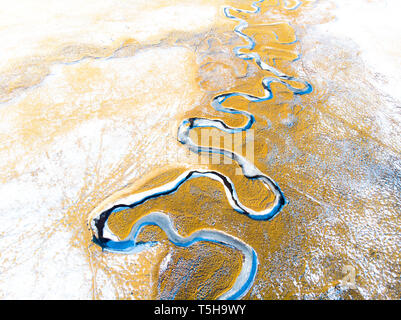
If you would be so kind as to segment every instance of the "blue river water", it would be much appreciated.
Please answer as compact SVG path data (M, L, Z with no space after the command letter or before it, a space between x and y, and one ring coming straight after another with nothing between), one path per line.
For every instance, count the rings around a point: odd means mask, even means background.
M223 103L231 98L239 96L253 102L267 101L273 98L271 83L279 83L283 85L295 95L304 95L312 92L312 86L306 81L285 74L273 67L265 63L257 53L242 53L243 49L252 50L255 46L255 41L249 36L243 32L249 25L246 21L235 16L233 12L241 13L258 14L262 0L252 3L252 10L246 10L229 7L224 7L224 13L227 18L239 22L233 31L246 41L245 45L234 48L235 56L243 60L252 60L262 70L272 73L275 77L267 77L262 80L264 95L259 97L240 92L232 92L215 96L211 103L212 107L218 111L235 115L241 115L247 118L247 122L241 127L230 127L220 119L192 118L184 120L179 127L177 137L179 141L193 152L198 153L214 153L223 155L232 159L237 162L246 178L262 182L267 189L275 195L274 204L261 211L255 211L243 205L238 198L233 182L226 176L216 171L196 169L185 172L173 181L159 187L131 196L129 203L124 203L124 199L112 205L107 210L97 213L91 223L94 234L94 242L101 246L104 250L112 252L130 254L144 250L156 244L155 242L138 242L137 238L141 230L148 225L156 225L164 231L170 242L177 246L188 247L197 242L206 242L217 243L239 250L243 256L242 268L233 286L220 296L219 299L240 299L247 293L252 286L257 273L258 265L257 254L254 249L241 240L222 231L205 229L199 230L186 237L180 236L176 231L168 215L158 212L152 212L140 218L134 225L128 237L122 241L113 235L107 225L107 221L111 214L135 207L151 199L174 193L182 184L191 179L199 177L206 177L220 182L223 186L230 204L238 213L244 214L253 220L270 220L279 213L286 204L284 195L280 188L274 180L257 169L255 165L240 155L224 149L205 147L199 146L192 141L189 136L191 130L197 128L214 128L230 134L249 130L255 122L255 118L250 112L225 107ZM285 10L295 10L301 5L302 1L294 1L294 6L289 6L285 0ZM291 86L287 81L296 82L304 85L301 89Z

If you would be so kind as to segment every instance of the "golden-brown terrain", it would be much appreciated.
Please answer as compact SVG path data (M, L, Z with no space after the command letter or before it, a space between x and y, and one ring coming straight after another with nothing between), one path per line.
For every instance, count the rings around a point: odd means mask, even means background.
M245 178L236 162L210 161L208 154L194 154L177 141L177 128L187 118L220 119L232 127L244 126L244 116L218 112L209 104L217 94L241 91L256 96L263 96L262 79L276 75L260 69L252 60L242 60L235 55L234 48L245 43L233 30L238 22L226 17L222 9L226 6L250 10L252 1L163 0L151 1L26 1L7 6L0 14L0 40L2 44L0 72L0 298L135 299L163 298L189 299L216 298L232 286L241 270L243 262L240 252L228 246L201 241L185 248L174 246L158 227L146 227L140 235L142 241L159 241L158 245L138 253L126 255L106 252L92 241L90 215L127 196L166 184L187 170L200 168L218 171L231 179L243 204L254 210L263 210L275 197L258 181ZM252 113L255 118L252 142L242 134L233 149L242 150L251 142L254 152L245 156L279 185L289 203L270 221L253 220L233 209L221 184L206 177L186 181L175 193L153 199L131 209L110 215L109 229L121 239L126 238L137 219L158 210L167 214L183 237L204 228L222 231L245 242L256 251L259 264L255 280L244 299L400 299L400 294L401 126L399 94L392 89L400 82L394 69L401 64L398 55L401 42L396 31L382 34L386 23L378 20L375 29L368 24L373 11L390 12L398 3L389 0L386 7L378 1L358 1L361 12L360 26L369 26L380 51L361 35L364 29L346 32L353 8L344 1L301 1L266 1L262 2L260 13L235 13L249 24L243 32L255 40L255 48L243 52L255 52L268 64L286 74L309 82L313 87L313 93L298 96L282 84L272 83L273 99L254 103L241 97L233 97L223 105ZM228 136L214 129L196 128L191 133L193 139L210 129L210 135ZM288 81L297 89L300 83ZM215 141L210 141L214 147L222 147Z

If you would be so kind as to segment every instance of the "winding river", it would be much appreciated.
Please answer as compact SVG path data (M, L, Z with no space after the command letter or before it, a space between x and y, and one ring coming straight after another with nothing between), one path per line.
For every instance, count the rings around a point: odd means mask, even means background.
M205 177L218 181L223 185L228 201L234 210L255 220L269 220L279 213L286 204L284 195L277 183L271 178L259 170L255 165L239 154L224 149L199 146L190 139L190 130L197 128L215 128L224 132L231 134L249 130L255 122L255 118L251 113L233 108L224 107L224 103L232 97L241 97L252 102L268 101L274 97L271 88L271 83L278 83L284 86L295 95L304 95L312 92L312 85L301 79L285 74L264 62L256 52L244 53L244 49L251 51L255 46L254 39L243 32L248 26L248 22L235 16L236 13L258 14L262 1L253 2L251 11L229 7L224 7L224 13L227 18L239 22L233 31L246 41L245 45L234 48L234 52L237 58L244 60L251 60L262 70L275 75L264 78L261 84L264 90L264 95L260 97L241 92L232 92L218 95L213 98L211 105L217 111L245 117L248 121L241 127L231 127L220 119L192 118L184 120L178 128L177 140L194 153L210 153L221 154L237 162L246 178L262 182L268 192L272 192L275 198L272 204L263 210L255 211L243 205L239 199L234 185L230 178L217 171L200 169L186 171L174 180L159 187L148 190L144 192L133 194L114 203L107 210L99 212L96 208L90 215L90 223L94 236L94 242L109 252L130 254L144 250L155 244L154 242L138 242L137 238L143 227L150 225L156 225L164 231L170 242L177 246L188 247L199 241L218 243L235 249L241 252L243 256L242 268L232 287L222 294L218 299L240 299L247 293L252 286L258 267L258 259L255 250L243 241L224 232L210 229L201 229L186 237L180 236L175 229L168 215L160 212L153 212L141 217L134 225L127 239L121 240L111 232L107 224L109 217L114 213L133 208L151 199L174 193L183 184L189 180L200 177ZM284 5L286 10L295 10L301 5L302 1L291 1L291 5L286 1ZM294 87L289 82L301 84L301 88Z

